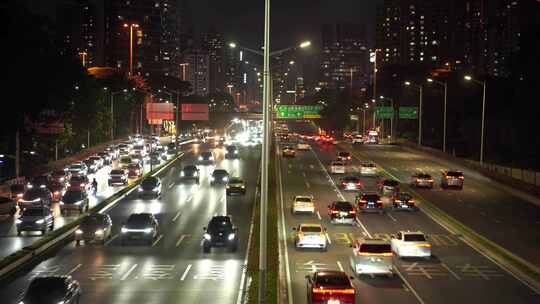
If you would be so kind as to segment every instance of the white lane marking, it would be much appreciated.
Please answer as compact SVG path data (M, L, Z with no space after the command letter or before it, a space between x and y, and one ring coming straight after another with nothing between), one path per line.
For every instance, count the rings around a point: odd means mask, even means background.
M421 297L418 294L412 287L411 285L405 278L401 273L397 267L393 267L395 271L407 287L409 291L411 291L416 298L420 304L425 304L425 303Z
M339 262L341 261L337 261L338 269L339 267L340 271L344 272L344 269L341 263Z
M167 188L169 191L172 187L173 189L174 184L171 183Z
M159 235L157 239L152 243L152 247L154 247L163 237L163 235Z
M372 238L371 234L369 232L363 224L358 218L359 217L356 217L356 221L358 225L362 228L364 234L368 236L370 238Z
M83 265L81 264L79 264L76 266L67 273L66 275L71 275L73 273Z
M461 280L461 277L460 277L444 263L441 263L441 266L444 268L456 278L457 280Z
M186 200L186 202L188 202L192 200L193 198L193 194L190 194Z
M175 222L181 215L181 210L179 210L174 217L173 216L172 222Z
M181 279L179 280L184 281L192 266L192 264L189 264L181 277Z
M319 220L322 220L321 216L318 210L316 213Z
M121 278L120 280L122 281L127 279L127 278L135 269L138 265L139 264L134 264Z
M310 169L314 169L316 167L312 164L309 165Z
M332 243L328 234L329 233L325 233L325 236L329 244L331 244Z
M105 245L108 245L110 243L120 235L118 234L115 235L108 239L110 240L106 241Z
M310 184L306 179L305 183L307 188L310 188Z
M179 247L179 246L183 240L188 236L186 235L182 235L178 240L176 243L175 247Z
M293 298L292 300L293 295L292 291L291 278L289 262L287 243L287 235L285 221L284 207L283 196L282 182L281 171L281 163L280 159L276 157L279 166L277 172L279 183L278 182L280 199L281 215L282 233L283 247L285 252L284 257L285 255L285 266L286 274L287 288L287 292L288 304L293 304Z
M389 212L386 213L388 216L389 217L395 222L397 222L397 218L396 220Z

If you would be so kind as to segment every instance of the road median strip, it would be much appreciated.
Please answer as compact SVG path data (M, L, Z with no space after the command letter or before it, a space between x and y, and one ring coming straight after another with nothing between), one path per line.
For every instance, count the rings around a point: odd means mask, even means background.
M183 151L174 157L138 178L132 183L96 205L89 210L89 212L81 215L75 220L59 228L40 238L31 244L0 260L0 281L4 280L11 275L29 264L36 261L37 258L49 250L63 243L72 237L75 231L78 227L83 217L90 213L102 213L115 205L125 196L132 192L139 184L143 179L149 176L153 176L168 168L184 155ZM190 141L181 144L188 144Z
M402 189L410 193L419 202L418 207L430 218L480 253L502 268L514 277L538 294L540 294L540 269L531 263L521 258L476 232L472 229L450 215L422 196L406 183L402 183L399 179L386 170L381 165L374 162L385 177L391 178L400 181ZM341 146L360 159L368 159L370 158L349 147L343 145Z

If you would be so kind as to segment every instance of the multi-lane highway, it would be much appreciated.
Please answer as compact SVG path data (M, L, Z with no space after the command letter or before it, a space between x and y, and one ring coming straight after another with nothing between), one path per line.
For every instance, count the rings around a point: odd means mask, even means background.
M22 248L31 244L42 236L39 231L33 232L27 232L20 236L17 235L17 231L15 223L16 216L0 221L0 259L13 253ZM116 159L111 166L105 166L96 172L88 175L90 182L95 178L98 183L98 189L96 195L89 195L89 202L90 208L98 204L123 188L122 186L108 186L109 171L118 164ZM66 215L61 214L58 202L53 202L51 206L55 217L55 229L58 229L68 223L78 218L79 214L73 212ZM143 168L144 172L148 172L151 166L147 163ZM167 144L171 140L163 138L163 144ZM130 179L130 184L134 179Z
M77 246L71 243L60 250L52 257L7 282L3 282L0 297L10 300L5 303L17 303L18 295L25 290L31 278L37 275L55 275L70 274L81 283L83 292L81 303L236 303L239 291L248 238L257 178L257 173L260 151L258 147L240 148L240 159L233 160L225 159L222 150L196 144L186 148L185 155L169 168L160 173L163 186L163 194L158 200L139 199L136 190L120 201L107 212L113 220L113 238L103 246L99 245ZM202 253L201 242L204 229L212 215L229 214L238 228L240 244L236 253L218 248L207 254ZM121 246L120 227L130 214L139 212L153 212L159 221L159 236L151 246L133 245ZM224 186L210 186L209 177L215 167L226 169L233 176L239 176L246 181L247 194L243 196L226 197ZM212 148L217 158L214 166L199 166L201 173L200 185L180 182L180 170L184 165L196 163L199 152Z
M321 146L311 141L312 151L298 151L296 158L283 158L277 153L278 186L282 203L280 231L282 253L285 264L285 286L289 293L288 303L307 303L305 275L314 271L327 269L342 270L353 276L349 260L352 255L352 250L349 246L354 239L364 237L376 237L387 239L400 230L419 230L424 232L431 242L433 255L431 259L400 259L393 257L395 270L397 275L393 278L386 277L356 276L353 282L357 292L357 303L531 303L538 302L540 295L515 278L433 221L423 212L389 212L385 214L358 214L358 223L354 226L334 225L329 222L327 207L332 201L343 200L354 202L354 193L344 192L335 187L340 178L328 174L328 167L331 161L336 159L337 152L350 147L329 145ZM329 244L328 251L297 250L294 245L292 228L301 223L320 223L327 228L326 234ZM292 196L304 194L314 195L317 211L315 215L292 215L290 211ZM370 177L360 177L366 190L375 191L378 178ZM291 131L300 133L307 132L308 125L289 125ZM355 172L360 163L359 158L353 158L348 165L348 170ZM363 160L370 160L365 155Z

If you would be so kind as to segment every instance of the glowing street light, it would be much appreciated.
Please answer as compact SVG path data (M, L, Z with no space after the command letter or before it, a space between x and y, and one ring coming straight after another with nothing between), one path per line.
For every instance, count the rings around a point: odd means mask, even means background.
M447 81L443 82L435 80L431 78L427 78L427 82L429 83L433 83L444 86L444 111L443 117L444 115L443 122L443 152L446 152L446 138L447 118Z
M307 41L303 42L299 45L301 49L302 48L305 48L311 46L311 41Z
M483 89L482 108L482 117L481 134L480 155L480 165L484 164L483 163L484 153L484 141L485 121L485 117L486 95L486 81L480 81L476 79L469 75L465 75L464 78L467 81L471 81L476 83L482 85Z
M404 84L405 86L414 87L418 89L419 89L419 109L418 128L418 145L421 145L422 139L422 117L423 91L423 86L414 84L409 81L405 81Z

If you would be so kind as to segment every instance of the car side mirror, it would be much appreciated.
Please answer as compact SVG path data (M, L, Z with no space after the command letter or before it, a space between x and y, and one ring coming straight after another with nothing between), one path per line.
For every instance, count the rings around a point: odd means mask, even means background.
M292 230L295 231L298 229L295 227L293 227Z

